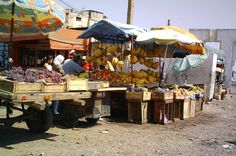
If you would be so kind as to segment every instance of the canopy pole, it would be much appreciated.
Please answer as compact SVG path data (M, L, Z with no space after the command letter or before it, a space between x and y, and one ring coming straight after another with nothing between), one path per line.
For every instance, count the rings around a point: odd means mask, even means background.
M89 57L91 57L92 49L92 41L91 43L92 39L90 37L89 40L89 45L88 49L89 55L88 53ZM91 61L89 60L88 62L89 66L89 70L88 77L91 78L90 69L90 65Z
M164 69L165 63L164 60L161 67L160 75L159 86L161 86L163 78L164 73ZM165 59L167 54L168 49L168 45L166 45L164 57ZM161 64L161 63L160 62L160 64Z
M131 57L130 55L131 61L131 84L133 84L133 66L132 59L134 55L132 54L134 54L133 49L133 45L134 39L132 35L131 38L131 52L130 53Z
M8 54L7 58L8 64L7 66L9 66L9 58L11 57L12 59L13 53L13 37L14 25L14 21L15 7L15 3L13 0L12 7L12 14L11 12L12 16L11 21L10 36L10 39L8 47L9 49L8 50Z

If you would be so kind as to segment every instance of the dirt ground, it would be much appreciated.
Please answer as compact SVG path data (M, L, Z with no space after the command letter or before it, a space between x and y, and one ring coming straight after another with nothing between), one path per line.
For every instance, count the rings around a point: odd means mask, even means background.
M213 101L212 103L204 105L204 111L199 115L193 118L178 121L166 125L146 124L140 125L128 123L124 121L117 122L104 120L100 120L96 125L90 125L85 122L81 121L76 128L66 128L61 126L55 125L45 134L37 134L29 132L24 122L14 124L13 128L7 128L0 125L0 156L26 156L30 155L35 156L57 156L61 155L66 156L76 156L107 155L111 156L116 155L131 155L138 156L148 155L203 156L219 156L236 155L236 93L227 100L221 101ZM0 108L0 112L4 110Z

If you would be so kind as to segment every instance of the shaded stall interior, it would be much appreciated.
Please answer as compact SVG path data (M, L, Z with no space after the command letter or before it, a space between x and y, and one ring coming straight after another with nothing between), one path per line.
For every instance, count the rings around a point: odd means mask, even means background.
M69 58L70 52L71 50L75 50L77 52L87 52L88 50L89 44L89 40L87 39L79 39L78 37L84 30L61 29L60 29L58 31L50 33L47 35L28 36L18 37L14 37L13 40L13 57L12 55L14 66L29 67L40 67L42 58L49 55L56 56L60 54L64 56L65 58ZM0 42L7 43L9 42L9 38L0 38Z

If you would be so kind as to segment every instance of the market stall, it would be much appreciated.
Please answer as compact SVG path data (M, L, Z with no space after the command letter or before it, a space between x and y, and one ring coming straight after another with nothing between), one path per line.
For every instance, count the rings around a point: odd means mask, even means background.
M100 42L93 43L91 56L88 57L88 61L95 64L99 66L105 66L107 65L110 70L105 69L91 75L91 78L98 79L106 80L110 81L112 86L125 86L129 88L134 84L136 84L135 76L142 74L133 70L133 64L137 62L134 56L133 44L137 35L146 31L146 30L135 26L123 24L115 22L108 20L102 20L92 26L79 37L84 38L88 38L93 37ZM128 69L124 73L124 67L128 59L129 65ZM127 94L122 94L125 95L121 98L127 98L128 100L130 96L128 92ZM141 90L139 94L144 94ZM122 107L128 107L123 104ZM135 95L131 95L132 98ZM115 94L120 94L116 92ZM140 102L143 100L139 100Z
M201 41L197 39L194 35L186 31L176 27L171 26L167 27L160 27L154 28L150 31L141 34L137 37L136 41L137 49L141 49L145 54L145 58L141 56L137 55L138 60L142 59L147 60L156 60L159 65L158 68L148 64L141 61L139 61L139 65L136 67L140 67L141 64L146 70L151 68L151 72L155 72L155 71L159 73L159 81L156 80L154 84L150 85L145 84L141 85L150 89L147 90L151 92L151 99L153 106L151 106L153 109L153 122L158 123L164 124L170 121L174 121L177 114L182 115L178 118L187 118L187 116L182 116L187 113L189 113L188 117L193 117L195 114L195 109L194 104L192 104L192 109L185 107L191 107L191 105L184 101L189 101L189 103L193 103L195 102L190 102L190 96L182 96L183 100L180 105L177 105L178 101L180 97L176 96L176 92L178 95L180 91L173 92L171 88L165 87L165 81L166 75L164 71L169 65L165 63L165 58L172 58L177 51L184 55L195 54L201 54L204 62L205 55L203 55L205 50ZM200 64L202 61L195 61ZM195 97L194 93L191 97Z

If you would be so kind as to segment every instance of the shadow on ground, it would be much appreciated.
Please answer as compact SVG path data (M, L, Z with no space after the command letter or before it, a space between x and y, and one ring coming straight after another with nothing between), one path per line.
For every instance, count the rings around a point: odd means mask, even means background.
M45 139L46 140L53 141L53 137L57 136L57 135L49 133L40 134L31 132L27 129L19 128L15 128L0 126L0 148L13 149L15 148L11 146L17 144L24 142L29 142L37 140Z

